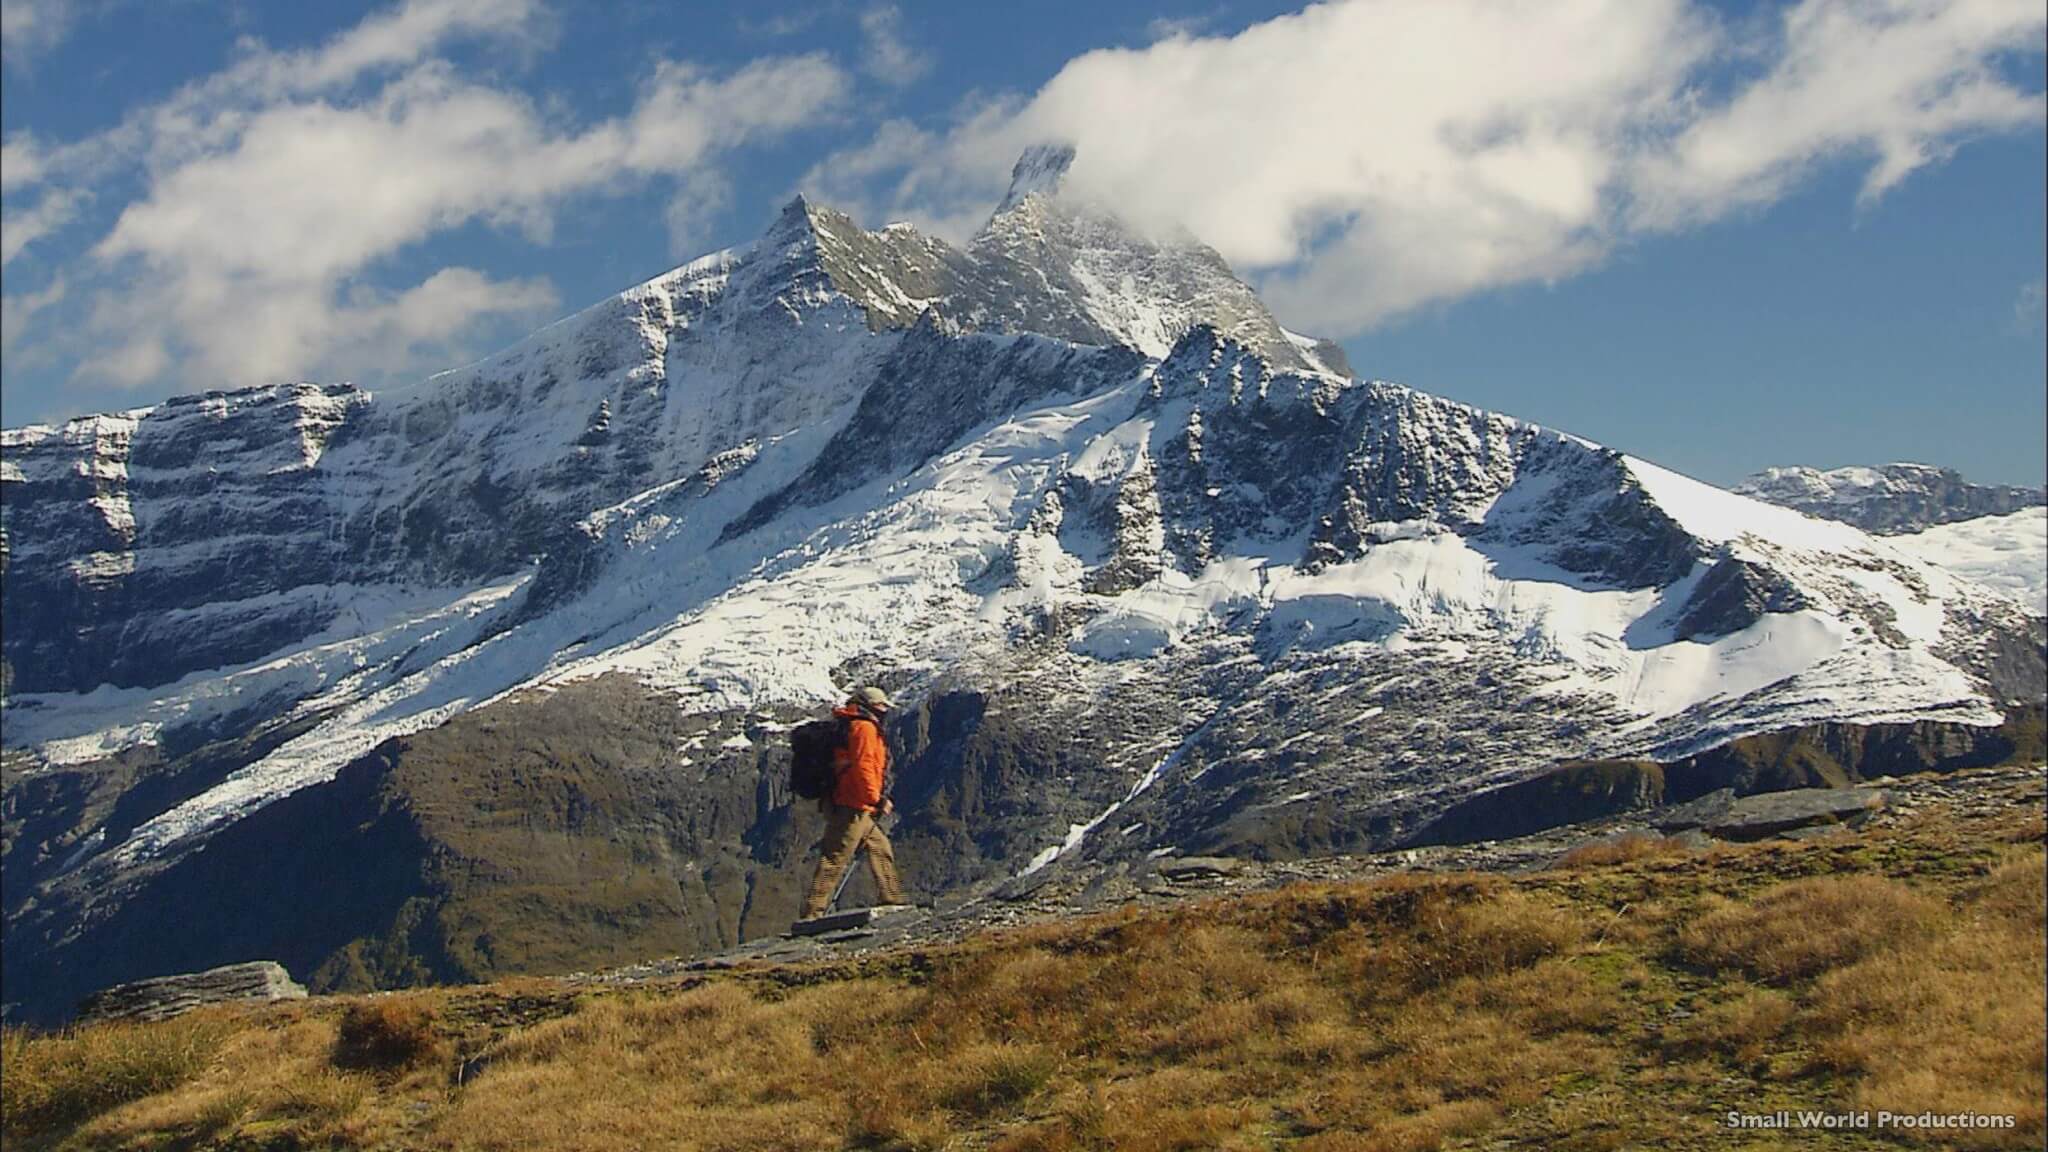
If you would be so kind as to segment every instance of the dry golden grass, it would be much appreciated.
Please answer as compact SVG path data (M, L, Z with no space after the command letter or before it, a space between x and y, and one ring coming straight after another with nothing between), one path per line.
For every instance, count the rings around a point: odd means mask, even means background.
M118 1106L96 1109L72 1130L35 1127L10 1136L9 1146L36 1147L58 1142L62 1147L119 1148L158 1146L219 1147L266 1141L285 1147L298 1146L316 1134L321 1141L345 1141L360 1130L354 1123L378 1088L370 1078L336 1069L332 1064L336 1029L332 1020L296 1008L262 1013L220 1008L203 1017L224 1028L209 1055L171 1090L157 1092ZM11 1093L15 1069L4 1070Z
M1797 1005L1789 994L1775 989L1744 987L1731 990L1732 996L1710 1005L1671 1034L1667 1045L1673 1053L1698 1057L1720 1052L1746 1065L1758 1060L1779 1045L1784 1033L1797 1014Z
M1782 983L1809 978L1886 948L1922 941L1934 934L1947 915L1942 903L1879 875L1817 876L1790 882L1743 903L1714 897L1703 914L1685 924L1678 933L1679 950L1686 958L1713 968L1734 968L1770 982Z
M2043 1021L2048 1018L2048 944L2043 935L2043 856L2038 849L2011 859L1974 892L1949 933L1914 938L1821 976L1810 992L1810 1022L1826 1064L1856 1077L1859 1104L1898 1112L1961 1111L2016 1115L2037 1144L2044 1129L2044 1097L2048 1097L2048 1049L2044 1049ZM2009 1138L2005 1133L1978 1132L1953 1137L1961 1147L1992 1147Z
M1612 840L1595 841L1570 850L1558 860L1556 866L1562 868L1600 867L1641 861L1685 857L1690 851L1687 846L1675 839L1651 834L1631 833Z
M1715 1127L1727 1105L1972 1110L2017 1115L2018 1128L1965 1135L1985 1147L2039 1147L2044 1134L2044 884L2037 823L1967 831L1929 820L1897 834L1732 850L1707 859L1638 852L1529 876L1409 875L1364 884L1307 886L1160 911L1111 913L863 964L743 972L628 990L581 991L545 981L331 1000L54 1037L8 1036L4 1071L8 1148L700 1149L745 1152L822 1149L1182 1150L1286 1148L1322 1152L1407 1152L1493 1145L1568 1149L1770 1147ZM1799 1147L1856 1147L1854 1136L1800 1132Z
M352 1069L404 1069L436 1058L446 1045L435 1029L437 1013L430 1007L412 998L382 997L349 1006L338 1024L334 1061L337 1066Z
M221 1013L208 1011L156 1024L110 1024L33 1037L19 1029L7 1029L0 1041L0 1075L4 1075L4 1093L0 1093L0 1129L10 1137L59 1126L124 1103L173 1089L195 1075L207 1064L235 1025Z

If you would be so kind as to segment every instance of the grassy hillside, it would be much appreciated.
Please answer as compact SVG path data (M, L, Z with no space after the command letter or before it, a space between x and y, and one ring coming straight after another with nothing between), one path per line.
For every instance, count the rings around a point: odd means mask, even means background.
M2044 1137L2044 987L2048 987L2041 793L2037 780L2006 804L1925 805L1890 827L1690 854L1665 841L1593 845L1547 871L1525 875L1415 874L1105 915L832 964L742 969L620 989L545 980L308 1001L260 1010L212 1010L165 1023L5 1039L4 1116L7 1148L868 1149L1292 1149L1307 1150L2040 1147ZM2017 1128L1928 1134L1729 1131L1724 1115L1781 1108L2012 1113Z

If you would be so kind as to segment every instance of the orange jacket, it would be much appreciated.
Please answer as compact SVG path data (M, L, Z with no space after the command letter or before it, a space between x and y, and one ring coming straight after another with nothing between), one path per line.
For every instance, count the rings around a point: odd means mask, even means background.
M835 783L832 799L835 804L872 812L879 807L889 758L887 747L877 723L863 711L851 706L842 706L834 710L835 716L848 722L848 735L845 744L835 751Z

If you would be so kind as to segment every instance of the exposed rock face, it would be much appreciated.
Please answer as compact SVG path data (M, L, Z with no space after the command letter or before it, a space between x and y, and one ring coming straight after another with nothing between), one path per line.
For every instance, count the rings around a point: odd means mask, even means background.
M1235 874L1243 869L1242 862L1231 857L1191 856L1163 858L1153 866L1157 874L1171 881L1180 881L1221 877Z
M1650 761L1597 761L1562 765L1539 776L1484 792L1455 804L1403 842L1407 846L1428 846L1508 839L1622 813L1655 807L1665 799L1664 767Z
M315 466L328 448L349 438L368 398L353 387L302 384L233 394L178 397L144 413L76 420L61 428L7 432L6 513L8 594L4 610L7 658L14 691L70 686L152 684L187 668L216 666L257 657L325 625L339 607L332 588L304 588L309 578L350 570L350 532L333 522L325 478ZM354 525L356 546L369 544L370 521ZM157 666L173 650L168 670Z
M984 228L963 250L899 224L867 232L844 215L798 198L785 210L781 227L813 255L811 263L833 288L858 302L874 331L909 327L929 308L971 329L1008 333L1029 332L1076 344L1119 345L1158 358L1196 324L1209 324L1284 368L1307 369L1312 355L1328 370L1349 371L1339 348L1315 340L1300 348L1217 253L1187 236L1163 242L1134 231L1108 213L1058 195L1071 151L1041 148L1019 160L1009 193Z
M1522 422L1397 387L1374 384L1351 414L1340 482L1330 494L1310 545L1309 564L1324 565L1361 555L1389 525L1421 521L1446 525L1481 542L1524 549L1570 573L1631 588L1668 584L1691 570L1701 546L1643 494L1617 454Z
M1757 563L1725 556L1714 563L1687 600L1678 625L1678 634L1686 638L1709 640L1742 630L1768 613L1786 613L1810 606L1807 598L1783 576Z
M2011 762L2039 762L2048 751L2043 742L2041 706L2015 708L2006 723L1995 729L1936 723L1809 726L1738 739L1703 753L1664 763L1648 760L1587 761L1562 764L1529 778L1462 798L1401 842L1413 846L1468 843L1511 838L1631 812L1662 808L1654 822L1669 831L1706 827L1709 833L1729 839L1772 834L1774 821L1805 813L1789 828L1858 810L1871 790L1854 787L1864 781L1927 772L1953 772ZM1767 798L1780 795L1796 797L1781 803Z
M1770 468L1747 479L1734 491L1820 517L1842 521L1876 533L1910 532L1987 515L2001 515L2048 503L2048 493L2037 488L1969 483L1957 470L1910 463L1896 463L1875 467L1849 467L1824 471L1805 467Z
M895 478L917 469L970 431L1028 404L1059 394L1086 396L1130 377L1143 363L1142 356L1123 346L1080 347L1037 339L969 333L927 310L880 363L856 410L802 475L726 527L723 537L730 540L762 527L794 507L819 505L880 478Z
M265 1002L306 997L306 988L293 981L282 966L268 960L223 966L201 972L162 977L114 986L87 997L78 1007L80 1022L111 1020L161 1021L207 1005L234 1002Z

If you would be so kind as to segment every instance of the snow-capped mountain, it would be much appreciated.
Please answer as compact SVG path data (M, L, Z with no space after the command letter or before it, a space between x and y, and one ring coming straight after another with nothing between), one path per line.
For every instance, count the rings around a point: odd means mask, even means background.
M1985 516L2002 516L2048 503L2048 492L2034 488L1970 483L1956 470L1911 463L1896 463L1875 467L1845 467L1825 471L1806 467L1774 467L1752 475L1734 489L1737 493L1820 517L1846 522L1873 533L1893 534L1919 531L1935 526Z
M565 320L486 360L389 394L312 383L182 398L150 409L4 433L7 994L46 1014L98 983L240 953L278 957L326 988L586 962L593 948L695 948L783 926L815 820L781 794L780 731L860 679L916 701L898 724L899 855L917 887L968 892L1047 866L1107 867L1168 849L1301 853L1390 842L1457 797L1573 756L1680 755L1744 734L1815 722L1997 724L2006 701L2041 695L2043 625L2013 601L1887 540L1712 488L1563 433L1391 384L1353 379L1332 346L1285 331L1212 250L1144 237L1058 192L1069 152L1035 149L988 227L964 248L795 200L754 246L708 256Z

